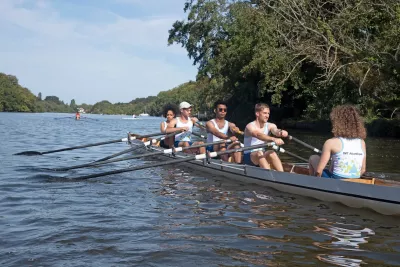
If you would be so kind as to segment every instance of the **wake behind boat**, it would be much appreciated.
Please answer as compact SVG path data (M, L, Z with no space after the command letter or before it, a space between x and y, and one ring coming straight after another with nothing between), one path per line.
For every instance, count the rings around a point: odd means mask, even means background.
M280 172L247 165L225 162L221 160L211 159L185 161L181 165L197 170L215 175L220 175L230 179L234 179L246 183L252 183L273 188L280 191L313 198L324 201L333 202L338 202L350 207L357 208L368 208L385 215L400 215L400 183L395 181L391 181L367 177L363 177L359 179L330 179L317 177L308 175L308 168L305 164L299 163L290 164L284 163L284 172ZM182 159L190 155L180 152L173 154L170 152L156 156L161 160ZM164 150L159 147L153 146L146 147L147 152L161 152ZM140 140L135 140L130 144L135 147L139 144Z
M134 114L133 113L132 117L125 117L121 119L124 119L133 120L138 119L138 116Z

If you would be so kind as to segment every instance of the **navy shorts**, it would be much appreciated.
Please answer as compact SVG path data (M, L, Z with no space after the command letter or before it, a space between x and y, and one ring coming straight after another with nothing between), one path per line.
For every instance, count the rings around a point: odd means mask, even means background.
M165 144L164 140L161 140L160 143L160 147L168 149L170 147L166 144Z
M255 165L251 160L251 156L250 158L251 153L247 153L243 155L243 164L246 164L247 165L259 167L259 165Z
M339 179L343 179L345 178L335 175L327 169L324 169L321 175L321 177L326 178Z
M206 147L206 151L210 152L214 152L213 145L210 145Z
M189 144L190 147L191 145L192 147L193 143L192 141L175 141L174 143L174 147L178 147L180 142L188 142Z

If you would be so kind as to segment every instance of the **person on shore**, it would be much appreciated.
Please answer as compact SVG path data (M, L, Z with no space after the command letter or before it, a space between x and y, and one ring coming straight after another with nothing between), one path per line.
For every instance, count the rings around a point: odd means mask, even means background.
M323 147L321 156L316 155L312 155L309 160L309 174L320 177L340 179L345 178L360 178L366 169L366 145L364 140L366 137L366 130L362 119L356 107L351 105L342 105L334 108L330 114L330 118L332 125L332 132L334 137L326 140ZM331 160L331 164L329 169L325 169L325 168L330 158Z
M180 111L180 116L176 117L170 124L175 125L175 130L181 128L185 128L186 132L175 135L175 139L174 146L177 147L188 147L194 145L204 144L204 142L192 142L192 136L193 126L198 123L198 119L194 117L190 117L192 109L192 105L185 101L180 103L179 107ZM206 151L205 147L199 147L201 148L196 148L185 150L191 153L197 153L204 154Z
M167 134L175 132L175 131L180 130L183 132L188 130L188 127L175 128L175 124L174 126L173 121L174 120L177 113L177 108L175 105L171 104L166 104L163 108L163 115L166 119L166 121L161 122L160 125L160 131L163 133ZM160 141L160 146L164 148L170 148L174 146L174 137L168 137L163 140Z
M275 142L275 144L279 146L284 144L284 141L280 138L288 136L288 132L284 130L278 129L276 125L268 122L270 114L270 109L268 105L263 103L259 103L255 105L255 115L256 117L255 121L251 122L246 126L244 134L244 146L246 147L261 144L267 142ZM262 149L255 149L251 150L244 151L243 163L250 165L259 166L266 169L274 169L278 171L283 171L283 167L280 159L275 151ZM270 133L277 137L269 136Z
M214 112L216 115L215 119L210 120L206 123L207 137L207 143L215 142L221 140L227 140L229 139L233 142L227 146L226 143L219 144L207 146L207 151L214 152L223 151L236 148L240 148L240 144L235 136L229 136L229 133L233 134L240 132L239 128L233 123L228 121L225 119L227 112L227 106L226 102L222 101L217 101L214 105ZM226 154L220 156L223 161L228 161L231 155L233 162L237 163L241 163L242 159L242 152L235 152L230 155Z

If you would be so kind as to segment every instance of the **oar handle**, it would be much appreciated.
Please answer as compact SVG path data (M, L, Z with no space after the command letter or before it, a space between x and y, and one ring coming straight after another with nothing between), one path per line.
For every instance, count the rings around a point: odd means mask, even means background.
M292 140L306 147L311 149L315 152L318 153L322 153L322 151L302 141L294 137L289 135L288 138L290 140Z
M190 133L192 134L203 139L205 139L207 138L203 135L193 132Z

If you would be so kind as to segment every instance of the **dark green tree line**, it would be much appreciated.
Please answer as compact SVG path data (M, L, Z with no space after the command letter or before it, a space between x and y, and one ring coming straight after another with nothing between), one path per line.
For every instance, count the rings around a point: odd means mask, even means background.
M189 56L198 67L198 80L207 79L210 85L206 90L212 98L227 98L237 103L264 101L301 110L304 116L311 118L325 118L333 106L344 103L353 103L359 105L365 116L374 117L380 109L394 109L400 106L399 92L400 78L400 3L396 0L366 0L362 1L324 0L253 0L249 1L229 0L187 0L184 9L187 14L187 19L173 24L169 37L169 44L176 43L181 44L187 51Z

